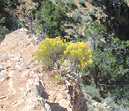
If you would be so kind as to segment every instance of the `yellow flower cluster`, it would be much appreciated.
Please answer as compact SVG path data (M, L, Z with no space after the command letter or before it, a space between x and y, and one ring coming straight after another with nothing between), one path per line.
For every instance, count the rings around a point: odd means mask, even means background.
M54 61L55 63L57 59L58 60L60 55L64 55L63 54L73 62L78 65L79 68L85 68L89 65L87 64L92 64L92 54L90 49L90 45L87 44L89 43L82 42L72 43L70 42L66 43L65 39L64 42L62 41L60 37L55 37L57 38L46 38L43 42L42 40L40 44L39 42L39 46L38 49L35 53L35 59L42 63L44 65L50 68L51 67L53 67ZM63 58L62 58L59 63L61 64L64 61Z
M92 60L91 57L92 59L92 54L90 48L90 44L89 46L87 42L85 43L86 42L81 42L73 43L69 42L65 51L64 52L65 56L67 57L73 62L78 64L78 67L86 68L88 64L92 64Z
M60 74L57 74L55 75L56 81L58 84L64 84L64 80L61 78Z
M53 63L57 58L58 60L58 57L61 53L62 55L66 47L66 43L63 43L63 42L60 37L61 36L54 38L49 39L51 38L47 38L44 40L40 42L42 43L39 43L39 45L38 49L35 53L35 59L42 62L43 64L48 66L52 67ZM45 63L46 61L46 65Z

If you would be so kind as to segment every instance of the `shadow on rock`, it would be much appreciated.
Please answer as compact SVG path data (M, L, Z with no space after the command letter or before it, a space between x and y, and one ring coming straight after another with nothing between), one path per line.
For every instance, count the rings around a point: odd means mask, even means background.
M47 94L44 90L41 94L41 97L45 99L49 99L49 96L51 95Z
M59 103L55 103L45 102L50 105L51 109L51 111L68 111L67 108L64 108L59 105Z

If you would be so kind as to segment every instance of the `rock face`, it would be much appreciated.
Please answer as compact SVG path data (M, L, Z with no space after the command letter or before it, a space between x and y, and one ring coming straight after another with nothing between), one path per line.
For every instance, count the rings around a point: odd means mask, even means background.
M38 39L36 39L34 35L27 35L27 30L22 28L7 35L5 39L2 42L0 46L0 110L3 111L15 111L13 110L22 111L86 111L87 109L86 103L85 103L83 94L81 90L80 83L80 78L74 74L67 74L66 79L67 82L66 85L58 85L54 79L50 75L53 73L49 71L44 71L42 66L37 63L34 59L33 54L37 49L37 45Z
M33 44L32 42L33 40L27 36L27 30L25 29L21 29L19 30L7 35L3 42L1 43L0 50L0 90L0 110L6 110L4 111L15 110L21 110L25 111L34 110L41 110L45 111L45 110L49 111L50 110L50 106L46 103L45 102L43 98L41 96L42 91L43 93L44 84L42 80L43 76L42 74L37 71L36 73L36 70L38 69L34 69L34 63L32 55L32 52L36 50L36 48Z
M80 80L78 76L75 76L77 75L73 73L69 74L71 75L67 74L66 78L67 76L66 82L67 80L67 84L66 84L68 88L71 99L71 106L73 107L73 111L86 111L87 109L86 101L84 100L84 96L81 89L80 84L81 81Z

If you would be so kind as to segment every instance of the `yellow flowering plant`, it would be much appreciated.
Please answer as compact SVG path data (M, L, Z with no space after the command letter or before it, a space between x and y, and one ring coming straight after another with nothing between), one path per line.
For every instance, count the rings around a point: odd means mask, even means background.
M65 51L64 52L65 56L69 58L70 60L70 61L74 63L74 65L78 64L78 65L77 69L78 68L86 69L88 65L88 64L92 64L92 60L91 57L92 59L92 54L90 49L90 45L86 42L79 42L73 43L69 42Z
M65 81L63 80L60 74L56 74L55 76L57 84L59 84L63 85Z
M65 49L66 49L66 43L65 43L61 40L60 35L59 37L53 38L47 38L39 43L38 49L35 53L35 59L37 60L45 66L43 67L46 67L50 69L54 66L54 64L59 58L59 56L63 54Z
M82 69L86 69L88 65L88 64L92 64L92 54L90 49L90 45L86 42L77 42L75 43L67 42L67 44L65 40L62 41L60 37L55 37L57 38L46 38L43 42L42 40L40 44L39 42L39 46L38 49L35 53L35 59L37 60L45 66L43 67L46 67L50 69L53 68L55 62L56 64L57 62L57 68L59 63L59 65L62 65L63 63L65 58L69 58L72 63L73 61L74 65L74 69L76 64L76 68Z

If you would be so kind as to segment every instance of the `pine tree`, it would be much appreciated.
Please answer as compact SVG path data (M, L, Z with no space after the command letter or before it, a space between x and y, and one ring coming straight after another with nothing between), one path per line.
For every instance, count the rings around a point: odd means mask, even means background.
M42 2L42 4L40 10L37 11L35 15L36 19L36 23L38 24L37 28L42 31L45 32L46 32L47 36L48 34L50 38L58 36L60 36L62 32L61 31L61 26L62 22L65 18L66 14L65 12L66 12L65 4L59 0L56 6L54 3L53 5L51 1L46 1Z

